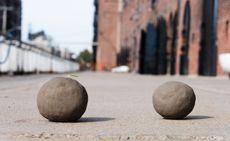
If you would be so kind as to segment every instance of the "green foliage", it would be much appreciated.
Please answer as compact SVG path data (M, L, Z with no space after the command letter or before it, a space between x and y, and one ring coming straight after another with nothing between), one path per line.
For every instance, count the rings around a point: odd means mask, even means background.
M77 62L82 62L82 61L86 63L92 63L93 59L93 55L92 54L89 50L85 49L84 51L80 52L79 56L77 58Z

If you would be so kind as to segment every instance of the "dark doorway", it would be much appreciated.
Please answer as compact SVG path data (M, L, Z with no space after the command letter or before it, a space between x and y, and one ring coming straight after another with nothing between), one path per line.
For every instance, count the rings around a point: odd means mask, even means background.
M140 74L144 74L144 59L145 53L144 55L145 51L145 44L146 36L146 32L142 30L141 33L140 49L139 54L139 72Z
M131 69L136 72L138 71L137 68L137 61L139 61L137 57L138 55L138 50L137 50L139 45L137 41L137 37L135 35L133 38L133 46L131 52L132 50L131 55L132 59L130 60L133 60L129 63L131 63L130 66L131 64Z
M130 50L128 47L123 46L120 51L117 55L117 66L127 65L128 67L129 64Z
M156 42L157 34L155 26L151 23L150 22L147 26L147 32L146 34L143 30L142 32L141 41L140 58L140 73L147 74L155 74L156 72L156 48L157 50L156 46Z
M199 74L201 75L210 76L214 76L216 75L217 59L217 55L216 34L217 28L218 8L218 0L204 0L203 7L203 20L201 32L202 38L201 42L201 46L199 54Z
M157 68L155 73L158 74L166 74L167 72L167 56L166 52L167 42L166 20L162 17L160 17L158 21L157 32L157 53L156 55L157 59L156 57L157 65L156 63Z
M176 61L177 45L177 35L178 19L178 11L177 11L174 16L172 21L171 25L173 29L172 32L173 30L172 37L172 43L171 47L172 45L170 64L170 74L173 75L176 73Z
M180 74L183 75L187 75L189 72L188 73L189 57L189 45L190 29L190 15L191 17L190 13L191 11L190 7L190 3L191 2L187 1L185 7L184 15L183 26L182 37L183 37L182 41L183 39L183 44L181 49L181 53L182 53L180 57Z

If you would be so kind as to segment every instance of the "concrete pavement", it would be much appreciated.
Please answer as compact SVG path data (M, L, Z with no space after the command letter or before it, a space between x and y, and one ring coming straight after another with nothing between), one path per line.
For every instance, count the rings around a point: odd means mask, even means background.
M129 74L96 73L88 72L76 74L80 77L74 78L81 82L86 87L89 97L89 101L87 109L81 120L75 123L59 123L49 122L40 115L37 109L36 98L39 89L48 79L61 75L37 75L9 77L0 77L0 140L5 141L11 141L52 140L64 141L81 140L85 141L100 140L106 141L117 140L139 140L147 141L151 140L174 141L183 140L188 141L195 140L199 141L216 140L230 140L230 80L223 78L197 77L165 76L158 76ZM171 81L181 81L186 83L193 87L197 98L195 107L192 113L184 120L166 120L161 118L154 110L152 104L152 95L155 89L164 82Z

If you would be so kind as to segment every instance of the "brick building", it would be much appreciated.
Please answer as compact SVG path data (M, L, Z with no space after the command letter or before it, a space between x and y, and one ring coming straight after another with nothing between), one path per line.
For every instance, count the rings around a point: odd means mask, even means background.
M230 1L228 0L219 0L219 9L218 18L217 37L217 41L218 53L229 52L230 52L230 26L229 28L230 15L228 14L230 11ZM223 70L221 68L219 64L217 67L217 70L218 74L223 74Z
M114 0L98 0L97 9L98 7L97 19L98 23L97 38L98 44L96 54L96 66L97 70L109 70L113 67L119 65L128 65L132 71L139 72L145 74L179 74L183 75L194 74L213 76L223 74L223 71L218 62L218 57L219 53L230 51L229 30L229 14L230 4L229 0Z
M148 14L151 13L149 5L149 0L97 0L96 10L98 10L95 15L98 17L97 22L98 20L97 42L98 40L96 59L96 66L97 70L109 70L113 67L120 65L128 64L134 70L138 69L138 53L141 31L141 30L145 28L146 24L148 21Z
M20 40L21 38L21 18L22 8L22 4L21 0L0 0L0 34L1 34L11 33L14 39Z

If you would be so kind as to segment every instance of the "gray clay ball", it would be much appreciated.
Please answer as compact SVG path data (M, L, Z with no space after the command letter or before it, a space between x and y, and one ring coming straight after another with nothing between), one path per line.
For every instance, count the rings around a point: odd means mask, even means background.
M68 78L61 77L57 77L50 80L43 85L40 90L37 97L37 104L40 114L44 117L51 121L58 122L71 122L76 121L81 118L81 117L84 113L86 109L88 101L88 97L87 93L85 89L78 81Z
M157 113L158 113L163 117L167 119L182 119L186 117L193 109L195 104L196 97L192 88L186 84L179 82L167 82L157 88L153 95L153 105Z

